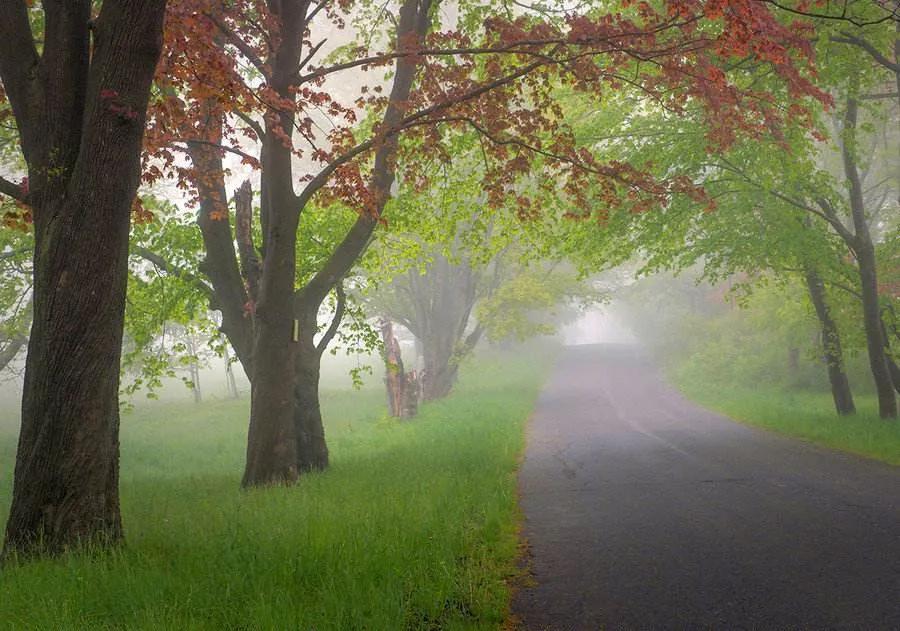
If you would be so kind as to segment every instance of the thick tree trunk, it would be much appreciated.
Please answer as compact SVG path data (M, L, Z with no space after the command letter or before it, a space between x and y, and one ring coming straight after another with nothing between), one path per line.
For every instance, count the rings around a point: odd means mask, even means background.
M858 103L852 95L848 98L844 121L845 138L842 144L842 162L849 186L849 199L855 235L854 251L856 256L859 273L867 348L870 366L877 392L880 417L889 419L897 417L897 401L888 365L881 325L881 310L879 300L875 251L865 213L863 191L854 153L858 110Z
M456 382L458 374L458 366L453 355L453 342L458 341L454 339L449 340L442 336L434 335L423 339L423 353L424 363L422 379L422 398L426 401L433 401L448 396Z
M807 268L805 276L810 299L814 306L821 327L823 352L836 411L840 415L851 415L856 411L849 382L845 371L842 347L839 332L830 312L826 299L824 283L813 268Z
M13 502L7 527L7 550L57 553L73 545L95 541L106 543L120 539L122 531L118 494L118 387L127 264L127 245L131 198L102 191L105 174L81 183L76 198L55 200L38 211L55 215L56 221L35 230L34 317L26 362L21 430L16 463Z
M254 358L263 358L254 363L254 374L251 385L251 411L248 435L247 459L242 483L243 487L292 483L298 478L296 439L293 416L293 385L295 378L295 346L292 339L292 321L289 311L285 313L279 300L265 301L267 283L263 283L259 308L257 314L257 334L254 346Z
M298 478L296 431L294 421L294 387L299 337L295 327L294 304L296 261L296 234L302 205L293 190L292 147L284 140L294 134L295 112L290 109L273 107L265 116L265 130L261 151L261 220L263 231L263 251L255 310L250 425L248 435L247 459L243 487L293 483ZM276 95L293 102L306 22L307 4L300 2L272 4L274 16L279 21L280 37L271 60L272 75L270 83Z
M321 355L316 351L309 350L312 345L303 344L296 358L297 369L294 385L294 419L297 444L297 465L300 473L326 470L329 463L329 455L321 412L319 396L320 369Z
M42 63L44 75L28 67L26 81L53 80L30 94L44 100L42 111L22 111L22 87L2 57L9 51L0 49L0 70L19 122L33 190L31 198L35 232L33 321L26 364L22 416L10 514L6 529L5 553L57 553L85 543L110 544L123 536L118 493L119 430L118 387L125 300L130 214L140 175L140 153L150 84L161 47L164 1L145 2L105 2L94 24L93 53L88 53L90 2L69 3L63 8L45 4L45 11L61 14L48 19ZM66 118L71 109L83 109L83 118ZM28 23L15 25L27 33Z
M296 218L292 220L289 213L271 213L255 318L255 337L253 351L253 372L251 391L251 410L245 473L242 483L244 487L295 482L298 476L296 432L294 422L294 387L296 366L297 342L293 313L295 257L293 236L297 228Z

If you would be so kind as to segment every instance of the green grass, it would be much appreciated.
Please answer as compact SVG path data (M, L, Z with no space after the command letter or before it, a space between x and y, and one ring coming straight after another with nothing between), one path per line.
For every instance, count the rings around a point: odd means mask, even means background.
M383 393L378 389L324 393L323 402L333 464L327 473L305 476L296 487L239 492L246 429L246 401L159 405L125 415L122 431L122 506L128 544L113 553L77 556L7 567L0 571L0 627L12 629L337 629L495 629L504 621L509 597L507 579L516 571L517 521L515 471L523 443L523 429L545 371L545 364L505 361L467 365L462 383L450 399L424 407L418 420L402 423L384 418ZM12 430L0 428L0 511L8 508L14 449Z
M800 391L781 389L771 386L754 388L727 386L695 377L689 378L676 372L674 377L677 384L688 397L707 407L720 412L738 421L808 440L821 445L900 465L900 422L881 420L877 414L877 402L872 395L854 396L858 414L848 417L838 417L835 412L830 392Z

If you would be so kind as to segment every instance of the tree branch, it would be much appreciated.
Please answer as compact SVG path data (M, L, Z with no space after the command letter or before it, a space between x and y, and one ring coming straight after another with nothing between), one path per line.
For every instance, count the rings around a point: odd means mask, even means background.
M241 157L250 164L258 164L259 158L236 148L214 142L198 139L176 139L172 141L173 144L179 142L189 146L183 149L183 151L189 151L188 147L193 144L196 145L203 145L215 148L223 151L232 153Z
M321 356L327 348L328 344L332 341L338 330L346 310L346 295L343 287L343 283L340 282L335 285L334 289L336 296L336 303L335 312L331 322L327 330L325 331L316 348L316 352Z
M892 61L879 51L875 46L865 39L843 31L841 32L842 37L834 37L831 41L853 45L865 51L879 64L896 73L900 72L900 65Z
M13 361L23 347L27 344L28 339L25 335L17 334L7 340L7 344L0 350L0 370L2 370Z
M194 286L205 294L210 300L214 299L215 294L213 288L206 284L201 278L190 272L182 269L172 264L160 255L140 245L133 245L131 249L133 254L140 257L149 262L168 275L191 282Z
M897 15L896 11L891 11L881 18L873 20L859 20L847 15L847 4L845 1L843 11L838 15L822 13L816 13L792 8L774 0L764 0L762 1L788 13L816 19L847 22L855 26L860 27L880 24L888 21L897 19Z
M833 205L824 197L818 197L815 201L822 210L822 213L817 213L829 223L847 244L851 249L855 251L857 247L857 237L845 227L843 223L838 217ZM815 209L810 209L812 213Z
M27 162L31 149L32 133L37 134L37 120L40 110L33 107L35 84L34 79L38 74L37 69L41 62L33 37L28 15L28 8L25 0L5 0L0 3L0 79L13 110L22 137L23 147Z
M0 193L4 194L22 203L27 203L26 198L27 196L21 186L0 176Z
M271 80L271 73L263 61L253 49L236 33L216 15L213 13L205 13L205 16L212 21L220 32L227 38L228 42L234 46L267 80Z

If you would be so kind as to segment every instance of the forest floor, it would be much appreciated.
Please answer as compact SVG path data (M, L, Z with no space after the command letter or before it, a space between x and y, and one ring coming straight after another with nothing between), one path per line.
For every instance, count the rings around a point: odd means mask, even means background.
M629 347L587 346L566 349L542 392L529 430L526 456L520 474L520 491L534 584L516 593L512 612L526 629L572 630L610 628L837 628L900 629L900 501L900 468L740 424L695 405L667 383L651 361Z
M418 419L403 423L384 417L384 391L375 384L361 391L326 391L322 399L333 465L326 473L305 476L296 487L240 492L248 400L145 405L123 417L121 490L127 545L112 553L84 555L3 568L0 572L0 629L301 629L308 630L495 629L508 617L509 576L518 571L516 471L524 442L524 427L548 368L546 363L510 358L465 363L458 388L449 399L424 406ZM15 423L0 421L0 521L6 520L15 450Z

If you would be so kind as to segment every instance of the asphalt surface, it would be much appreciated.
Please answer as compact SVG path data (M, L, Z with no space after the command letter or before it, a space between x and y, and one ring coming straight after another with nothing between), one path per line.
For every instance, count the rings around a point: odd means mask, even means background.
M692 404L664 382L657 370L632 347L590 346L567 349L540 397L529 431L527 452L520 474L520 489L534 586L519 590L512 609L524 629L900 629L900 469L737 424Z

